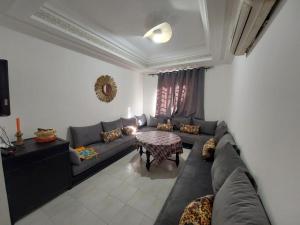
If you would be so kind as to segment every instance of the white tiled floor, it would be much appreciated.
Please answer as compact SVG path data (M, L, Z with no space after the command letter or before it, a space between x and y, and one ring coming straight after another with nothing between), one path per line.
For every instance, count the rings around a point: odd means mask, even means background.
M152 165L149 173L145 167L145 154L141 159L138 153L134 151L77 186L58 197L16 223L18 225L153 225L177 177L178 172L182 167L190 151L184 148L184 152L180 158L180 165L178 169L174 162L166 161L158 166Z

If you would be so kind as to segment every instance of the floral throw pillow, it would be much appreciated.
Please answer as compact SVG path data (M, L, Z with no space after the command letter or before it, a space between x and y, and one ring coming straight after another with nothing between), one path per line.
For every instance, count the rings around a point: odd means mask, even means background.
M170 123L158 123L157 128L158 130L165 131L172 131L173 129L173 125Z
M106 132L102 132L101 134L103 139L105 143L108 143L113 141L121 137L122 137L122 132L120 128L119 128Z
M207 160L209 160L213 158L213 156L216 146L216 140L214 138L210 138L203 146L202 153L202 157Z
M125 126L127 127L123 127L122 130L123 134L128 135L126 136L132 135L136 133L137 127L133 126Z
M214 196L212 195L206 195L208 196L201 197L193 201L186 206L180 220L179 225L211 225L212 212Z
M199 134L200 132L200 126L196 125L194 125L182 124L180 128L180 132L192 134Z

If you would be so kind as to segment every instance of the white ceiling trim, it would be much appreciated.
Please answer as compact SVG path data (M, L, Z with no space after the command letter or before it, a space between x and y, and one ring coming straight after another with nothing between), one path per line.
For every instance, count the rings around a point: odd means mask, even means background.
M133 70L154 72L166 68L173 68L177 66L181 68L192 65L210 66L219 63L226 58L231 58L227 48L229 32L231 23L230 17L232 12L233 0L227 0L223 2L222 6L227 6L225 13L222 10L223 8L218 0L198 0L199 4L199 11L202 21L205 39L203 47L199 48L188 49L184 51L174 51L155 57L149 57L139 50L133 47L123 39L113 35L108 32L104 32L95 29L87 24L82 24L75 19L69 18L59 10L48 5L46 0L28 0L29 9L24 12L23 8L24 0L15 0L0 11L6 19L14 20L18 23L23 23L22 28L16 28L22 32L30 34L77 51L86 52L95 57ZM220 19L223 23L220 28ZM6 25L10 27L11 21ZM222 19L222 13L226 15ZM35 32L30 32L33 28Z
M136 63L137 65L144 66L146 65L146 61L142 58L123 48L115 43L109 41L103 37L83 27L61 15L60 15L53 11L45 7L41 7L35 14L31 16L31 19L44 24L53 28L60 31L84 41L91 43L99 48L117 56L124 59L128 60L132 63Z
M84 27L73 20L59 13L54 8L50 7L46 4L42 7L33 15L30 18L36 22L46 25L51 28L64 33L66 35L70 35L80 40L91 44L102 50L119 57L130 62L131 66L136 63L137 69L144 68L152 67L157 67L165 65L173 65L185 61L193 61L197 59L201 62L206 60L209 53L209 26L208 22L206 0L199 0L199 5L201 5L199 12L202 18L205 34L205 45L200 52L199 48L196 53L194 49L193 49L178 53L174 52L165 56L147 58L128 49L115 42L109 40L105 37L97 33L97 34L91 30Z

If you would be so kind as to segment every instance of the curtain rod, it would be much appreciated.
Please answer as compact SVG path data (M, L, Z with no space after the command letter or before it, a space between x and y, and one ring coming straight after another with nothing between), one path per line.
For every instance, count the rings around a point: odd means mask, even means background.
M183 70L189 70L203 68L206 70L208 70L214 67L212 66L208 66L210 67L202 67L188 68L183 69L173 70L163 72L151 73L147 75L152 76L154 76L160 74L158 73L162 73L173 72Z

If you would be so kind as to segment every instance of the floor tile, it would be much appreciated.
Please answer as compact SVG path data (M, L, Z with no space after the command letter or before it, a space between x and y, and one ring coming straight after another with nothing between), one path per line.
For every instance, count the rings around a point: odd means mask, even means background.
M177 178L178 173L183 166L185 160L191 151L184 149L184 153L181 155L179 168L171 161L165 161L158 166L153 165L148 172L145 167L145 157L140 157L138 152L134 151L71 189L43 206L39 209L17 222L16 225L122 225L153 225L165 201Z
M117 213L118 214L114 216L109 224L110 225L140 225L143 219L144 215L142 214L137 210L127 205L126 205Z
M107 223L108 223L115 217L125 204L115 197L107 196L106 198L102 200L101 204L97 205L94 206L94 208L90 208L91 211L100 218Z
M125 203L129 201L132 197L138 189L138 188L132 186L127 184L128 183L122 183L120 186L113 190L110 194L111 195L117 198L123 202Z
M155 222L155 220L150 218L151 217L145 216L144 216L140 224L141 225L153 225Z
M41 210L37 210L35 211L29 215L20 220L15 223L17 225L54 225L50 220L48 216L43 212Z
M139 189L134 195L128 202L128 205L140 211L145 215L149 216L149 217L153 218L154 213L152 212L154 211L153 207L155 207L156 197L155 198L154 194L149 194L142 192Z

